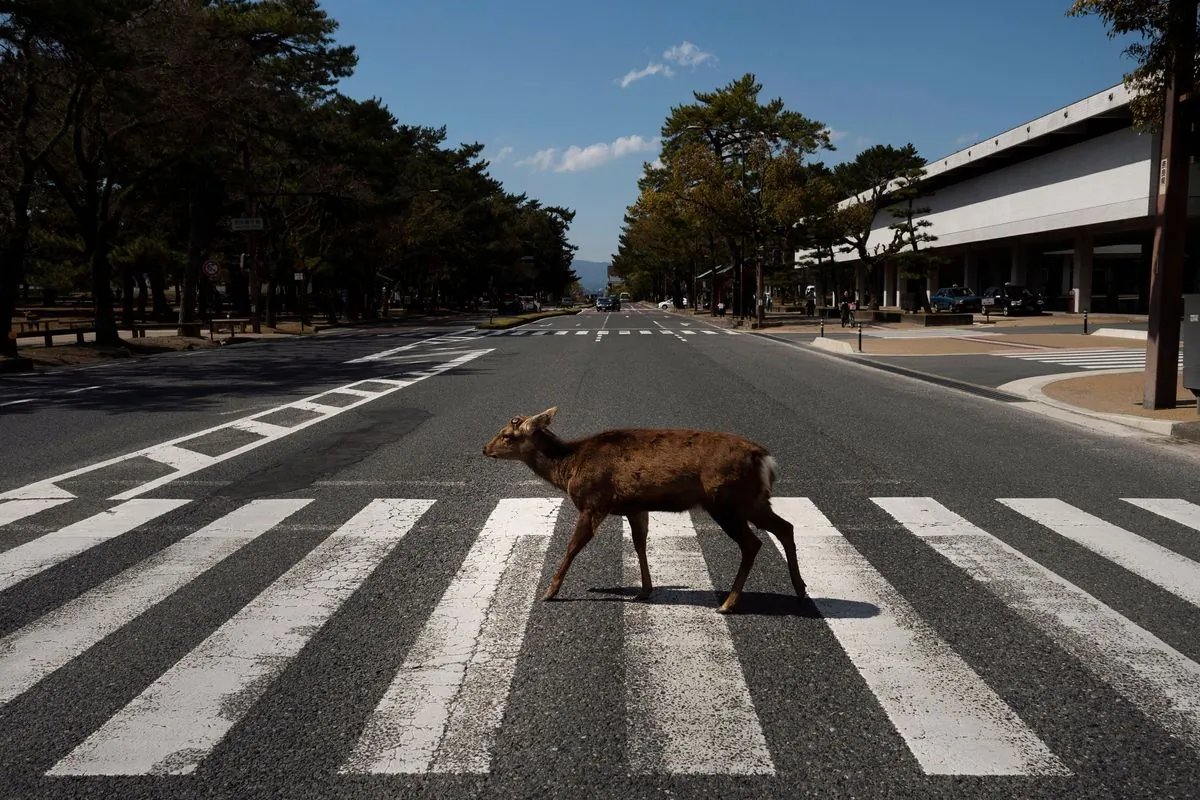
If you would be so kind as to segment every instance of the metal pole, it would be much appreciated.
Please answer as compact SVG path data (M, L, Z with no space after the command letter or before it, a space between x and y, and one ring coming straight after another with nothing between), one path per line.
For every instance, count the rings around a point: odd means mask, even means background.
M863 324L860 320L857 324L858 330L858 347L860 354L863 350L862 345L862 330Z
M1088 333L1088 310L1085 309L1083 313L1083 332L1086 336Z
M824 338L824 334L825 324L824 317L823 316L819 318L819 336Z
M1183 263L1185 255L1189 184L1189 163L1188 152L1189 116L1182 103L1185 94L1192 90L1193 80L1197 0L1169 0L1166 38L1170 60L1161 137L1161 158L1157 197L1154 244L1151 268L1147 347L1145 367L1143 407L1148 409L1175 408L1183 282Z

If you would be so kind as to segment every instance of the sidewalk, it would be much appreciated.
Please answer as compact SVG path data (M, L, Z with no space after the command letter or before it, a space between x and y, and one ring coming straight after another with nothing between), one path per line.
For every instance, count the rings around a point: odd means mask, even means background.
M825 336L820 338L812 325L778 327L746 332L769 335L792 333L786 338L794 344L869 359L873 356L965 356L1040 351L1051 357L1057 352L1090 350L1144 354L1146 348L1144 331L1104 327L1145 321L1130 315L1090 315L1088 335L1082 332L1082 318L1074 317L1002 319L1004 334L991 330L998 326L974 324L969 328L931 329L902 325L865 326L860 352L858 330L843 329L837 322L825 325ZM1195 396L1182 386L1182 373L1176 379L1177 408L1153 410L1142 407L1144 370L1123 368L1065 372L1018 379L995 388L1073 417L1075 422L1096 421L1152 433L1200 442L1200 417ZM1020 328L1063 327L1061 332L1021 332Z

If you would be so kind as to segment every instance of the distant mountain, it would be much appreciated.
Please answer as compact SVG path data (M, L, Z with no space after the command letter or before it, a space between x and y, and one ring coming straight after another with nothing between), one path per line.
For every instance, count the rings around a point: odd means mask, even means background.
M572 261L572 268L579 277L580 282L584 289L590 292L600 292L606 289L608 280L607 275L609 262L599 262L576 259Z

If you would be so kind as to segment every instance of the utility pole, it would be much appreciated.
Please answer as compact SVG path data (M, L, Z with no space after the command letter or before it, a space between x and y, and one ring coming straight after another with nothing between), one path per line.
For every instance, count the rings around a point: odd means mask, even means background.
M1170 0L1165 34L1169 55L1164 113L1161 132L1161 156L1150 283L1149 311L1143 406L1148 409L1175 408L1176 390L1182 309L1183 265L1186 249L1187 212L1189 188L1189 116L1182 102L1194 87L1195 30L1200 0Z
M757 328L762 329L765 321L764 282L763 270L764 250L764 245L760 244L757 248L756 257L756 289L755 294L756 308L755 315Z

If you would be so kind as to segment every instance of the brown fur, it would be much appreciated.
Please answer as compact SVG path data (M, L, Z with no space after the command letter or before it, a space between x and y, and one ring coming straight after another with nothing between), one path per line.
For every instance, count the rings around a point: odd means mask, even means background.
M547 428L558 408L554 407L533 416L515 416L482 450L489 458L521 460L536 474L566 493L580 514L566 553L545 594L546 601L555 597L573 559L595 534L603 520L612 513L629 519L643 586L638 599L647 599L653 589L645 553L649 511L680 512L702 507L741 548L741 562L733 586L719 611L728 612L736 605L761 543L748 526L748 521L776 536L784 547L793 586L799 597L806 593L798 568L792 525L774 513L769 504L775 476L775 462L766 449L750 440L728 433L683 429L616 428L574 441L563 441Z

